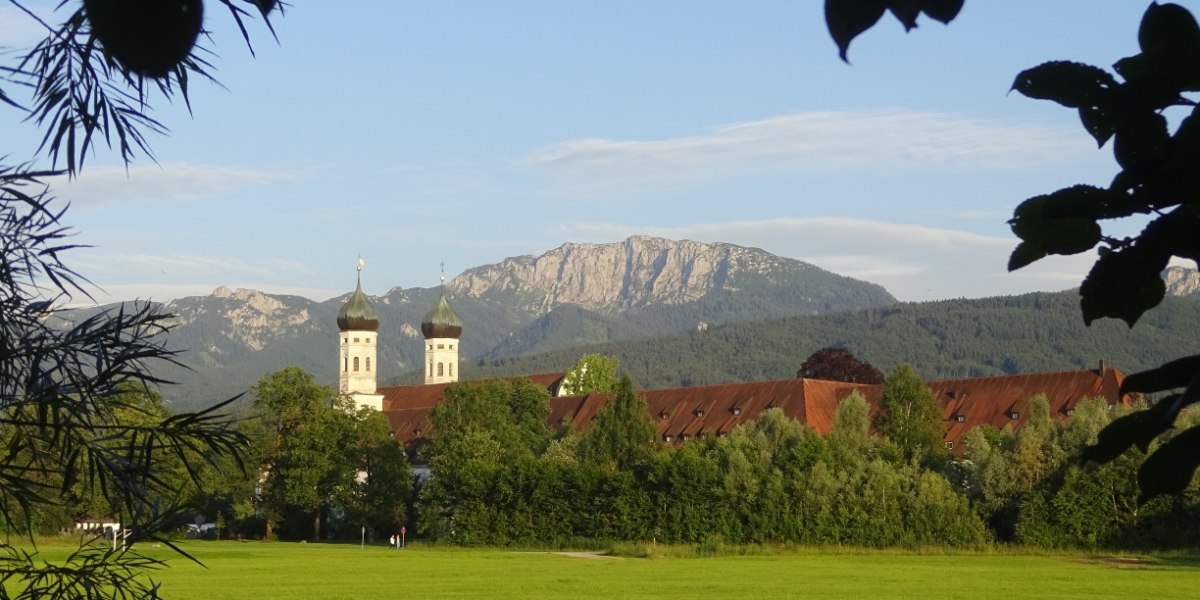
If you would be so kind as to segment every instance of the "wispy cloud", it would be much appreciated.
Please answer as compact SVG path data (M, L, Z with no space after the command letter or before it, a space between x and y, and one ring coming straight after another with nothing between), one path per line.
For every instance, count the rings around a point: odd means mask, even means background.
M230 289L251 289L270 294L295 295L318 301L326 300L342 294L344 290L290 286L250 281L239 283L226 283L210 282L175 284L121 284L103 285L96 289L91 290L92 300L77 296L65 306L74 307L93 306L133 300L151 300L157 302L164 302L194 296L207 296L219 287L226 287Z
M305 262L272 258L242 260L223 257L180 254L81 253L73 261L73 265L98 283L105 282L151 281L170 285L194 281L216 281L228 286L230 281L243 280L289 281L304 278L314 274L312 267Z
M1066 289L1079 285L1096 257L1091 253L1069 257L1052 257L1013 273L1007 273L1007 259L1017 241L1013 238L987 236L958 230L853 219L820 217L816 218L789 218L716 224L697 224L663 228L619 224L583 223L565 227L564 234L573 238L585 237L592 241L612 241L635 233L657 235L674 239L685 238L708 242L725 242L761 248L773 253L802 260L840 274L881 284L900 299L913 301L963 297L980 297Z
M186 202L202 197L221 196L242 188L303 179L312 175L302 170L260 169L186 163L168 163L160 165L140 165L127 169L115 166L99 166L83 170L75 181L69 181L64 177L52 181L55 194L77 206L95 206L134 203L165 203Z
M266 292L299 295L320 300L335 296L341 291L297 285L293 282L310 280L315 273L312 267L305 262L274 258L242 260L231 258L182 254L162 254L97 253L93 255L80 254L71 264L87 275L94 285L89 291L98 303L138 298L162 301L188 296L207 295L219 286L234 288L242 287Z
M591 138L568 140L535 151L520 160L520 166L568 175L596 175L623 181L633 180L659 182L781 171L818 174L860 172L874 174L940 171L994 172L1068 161L1086 156L1095 150L1072 131L1002 120L972 118L957 115L896 110L852 110L801 112L755 121L727 124L697 135L653 140L618 140Z

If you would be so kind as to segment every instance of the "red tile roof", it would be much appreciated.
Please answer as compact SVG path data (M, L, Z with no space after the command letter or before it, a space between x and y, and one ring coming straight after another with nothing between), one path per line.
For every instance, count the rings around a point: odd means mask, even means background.
M876 414L884 386L806 379L784 380L648 390L641 391L661 439L674 443L710 436L723 436L738 425L756 419L763 411L773 407L823 434L831 431L839 402L855 390L860 390ZM961 438L970 428L984 424L1019 427L1026 421L1028 400L1041 393L1049 399L1052 417L1064 422L1081 399L1103 397L1112 405L1131 403L1131 397L1119 397L1119 387L1124 375L1102 362L1098 370L1068 371L926 382L941 406L947 429L945 439L955 443L956 453L962 450ZM382 388L378 392L384 395L383 408L397 437L410 445L429 432L428 411L440 401L447 384L435 384ZM585 428L612 394L591 394L583 396L551 397L548 425L554 427L568 423L576 430ZM529 376L531 380L554 390L561 381L562 373Z

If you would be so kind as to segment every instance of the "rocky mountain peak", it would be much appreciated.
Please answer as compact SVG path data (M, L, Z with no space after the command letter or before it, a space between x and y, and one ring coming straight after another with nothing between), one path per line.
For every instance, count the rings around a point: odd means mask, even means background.
M705 243L688 240L678 241L638 235L620 242L600 244L568 243L538 256L531 255L508 258L501 262L468 270L450 282L449 289L456 294L478 298L500 295L514 299L524 308L545 314L560 305L575 305L586 309L609 312L655 304L682 304L696 301L718 290L736 290L749 278L757 278L759 283L783 283L799 273L817 271L816 267L796 260L778 257L761 250L722 243Z
M731 246L709 245L691 241L675 241L645 236L634 236L622 242L603 244L568 243L538 256L521 256L466 271L450 282L449 287L455 293L478 297L496 293L509 293L522 297L529 307L539 312L547 312L558 305L573 304L592 310L606 310L615 307L627 308L653 302L676 304L696 300L725 285L730 264Z
M1185 296L1200 296L1200 272L1195 269L1173 266L1166 269L1163 274L1163 278L1167 288L1167 295L1184 297Z

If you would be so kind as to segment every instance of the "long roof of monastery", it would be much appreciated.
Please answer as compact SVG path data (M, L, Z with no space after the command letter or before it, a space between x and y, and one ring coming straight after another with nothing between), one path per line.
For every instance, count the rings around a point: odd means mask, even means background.
M756 419L763 411L773 408L823 434L831 431L839 402L857 390L865 397L875 414L885 386L797 378L783 380L644 390L639 392L645 399L661 440L674 443L711 436L721 437L740 424ZM986 424L1001 428L1007 426L1020 427L1028 417L1026 407L1035 395L1046 395L1053 417L1064 422L1083 398L1105 398L1110 405L1129 404L1132 398L1118 394L1124 374L1102 361L1098 369L1089 369L925 382L936 396L946 424L946 440L961 449L960 439L971 428ZM384 396L383 408L397 437L409 445L417 443L430 431L428 412L439 402L448 383L380 388L378 392ZM613 395L595 394L551 398L548 425L570 424L575 430L584 429ZM562 378L562 373L529 376L531 380L550 389L553 394Z

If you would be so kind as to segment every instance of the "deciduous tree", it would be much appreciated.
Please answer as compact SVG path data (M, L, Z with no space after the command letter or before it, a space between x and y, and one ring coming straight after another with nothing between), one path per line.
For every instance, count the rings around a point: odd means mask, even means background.
M797 373L797 378L805 378L866 384L882 384L885 380L883 374L873 366L856 358L848 349L842 348L825 347L815 352L804 361Z
M582 395L592 393L607 393L616 391L619 383L618 373L620 362L616 357L593 353L582 356L576 363L564 376L561 386L563 395Z
M924 383L911 365L901 364L895 368L887 378L884 391L880 399L881 412L879 430L899 447L907 459L925 462L935 461L945 457L947 453L943 439L945 430L944 419L934 394Z

